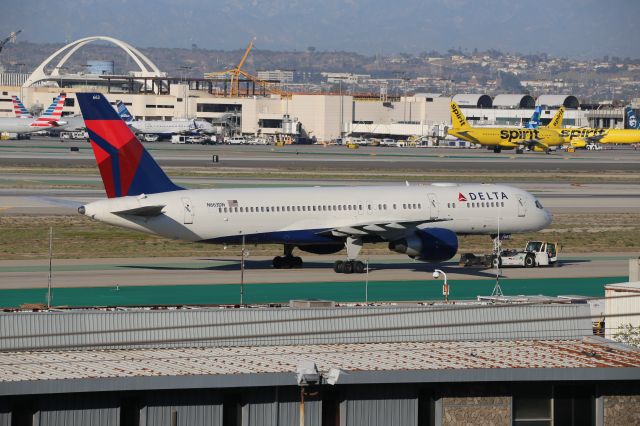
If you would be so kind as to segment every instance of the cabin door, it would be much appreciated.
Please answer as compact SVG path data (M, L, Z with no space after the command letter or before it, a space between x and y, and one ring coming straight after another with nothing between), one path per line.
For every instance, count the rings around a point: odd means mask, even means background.
M524 217L526 213L526 200L523 196L519 195L518 196L518 216L520 217Z
M439 216L439 202L437 198L436 194L429 193L428 196L430 212L430 219L437 219Z
M184 211L184 224L191 224L193 223L194 215L193 207L190 199L188 198L182 198L182 200Z

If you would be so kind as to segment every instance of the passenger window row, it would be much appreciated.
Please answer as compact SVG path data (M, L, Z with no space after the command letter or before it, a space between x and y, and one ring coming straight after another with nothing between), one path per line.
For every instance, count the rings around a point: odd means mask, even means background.
M337 211L362 211L364 206L359 204L357 205L345 204L343 205L330 205L296 206L276 206L244 207L218 207L219 213L252 213L275 212L286 212ZM401 207L406 210L411 209L421 209L421 203L412 203L408 204L404 203ZM387 210L388 208L387 204L378 204L378 210ZM372 205L368 203L367 207L368 211L372 209ZM393 203L393 210L397 209L397 205Z
M468 208L474 208L493 207L504 207L504 202L468 202L467 205Z

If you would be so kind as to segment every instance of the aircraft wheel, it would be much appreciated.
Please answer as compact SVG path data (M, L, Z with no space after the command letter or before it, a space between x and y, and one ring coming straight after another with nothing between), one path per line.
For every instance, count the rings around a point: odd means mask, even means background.
M523 154L524 150L522 149L516 149L516 154Z
M361 261L355 261L354 264L354 272L360 274L365 272L365 266L363 262Z
M536 266L535 265L535 257L531 254L527 254L525 257L524 262L524 266L528 268Z
M501 151L501 147L499 146L494 146L493 150L495 154L496 153L500 153Z
M337 273L343 273L344 271L344 262L339 260L334 263L334 271Z
M283 258L279 256L275 256L277 257L274 257L272 263L274 268L277 269L281 269L283 266Z
M295 268L302 268L303 266L303 261L301 257L293 257L292 260L292 267Z
M345 261L343 265L343 273L348 274L349 274L353 273L354 269L354 262L352 261Z

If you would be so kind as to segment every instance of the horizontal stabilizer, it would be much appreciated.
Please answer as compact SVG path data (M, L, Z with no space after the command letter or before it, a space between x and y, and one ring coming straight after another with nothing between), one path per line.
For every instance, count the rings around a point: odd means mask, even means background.
M120 215L129 215L145 217L153 217L162 214L163 207L167 207L164 205L153 205L151 206L144 206L126 210L116 211L112 212L113 214Z

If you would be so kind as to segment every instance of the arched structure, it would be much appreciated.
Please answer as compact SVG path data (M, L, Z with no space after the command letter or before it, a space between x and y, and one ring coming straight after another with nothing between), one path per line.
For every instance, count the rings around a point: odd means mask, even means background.
M576 96L570 95L541 95L537 98L536 105L550 108L563 106L568 109L578 109L580 105L578 100Z
M503 108L520 109L531 109L535 108L535 101L533 97L529 95L523 94L498 94L493 100L493 107Z
M485 94L458 94L454 96L452 100L457 103L460 107L481 108L492 108L492 101L491 97Z
M60 75L59 71L72 55L79 49L89 43L97 41L105 41L113 44L121 48L139 67L141 71L135 76L144 77L160 77L165 76L151 60L138 50L127 43L111 37L105 36L92 36L77 40L68 44L55 52L46 59L36 68L23 85L23 87L29 87L38 82L56 77ZM49 65L53 60L64 52L66 52L58 62L49 76L45 72L45 67Z

